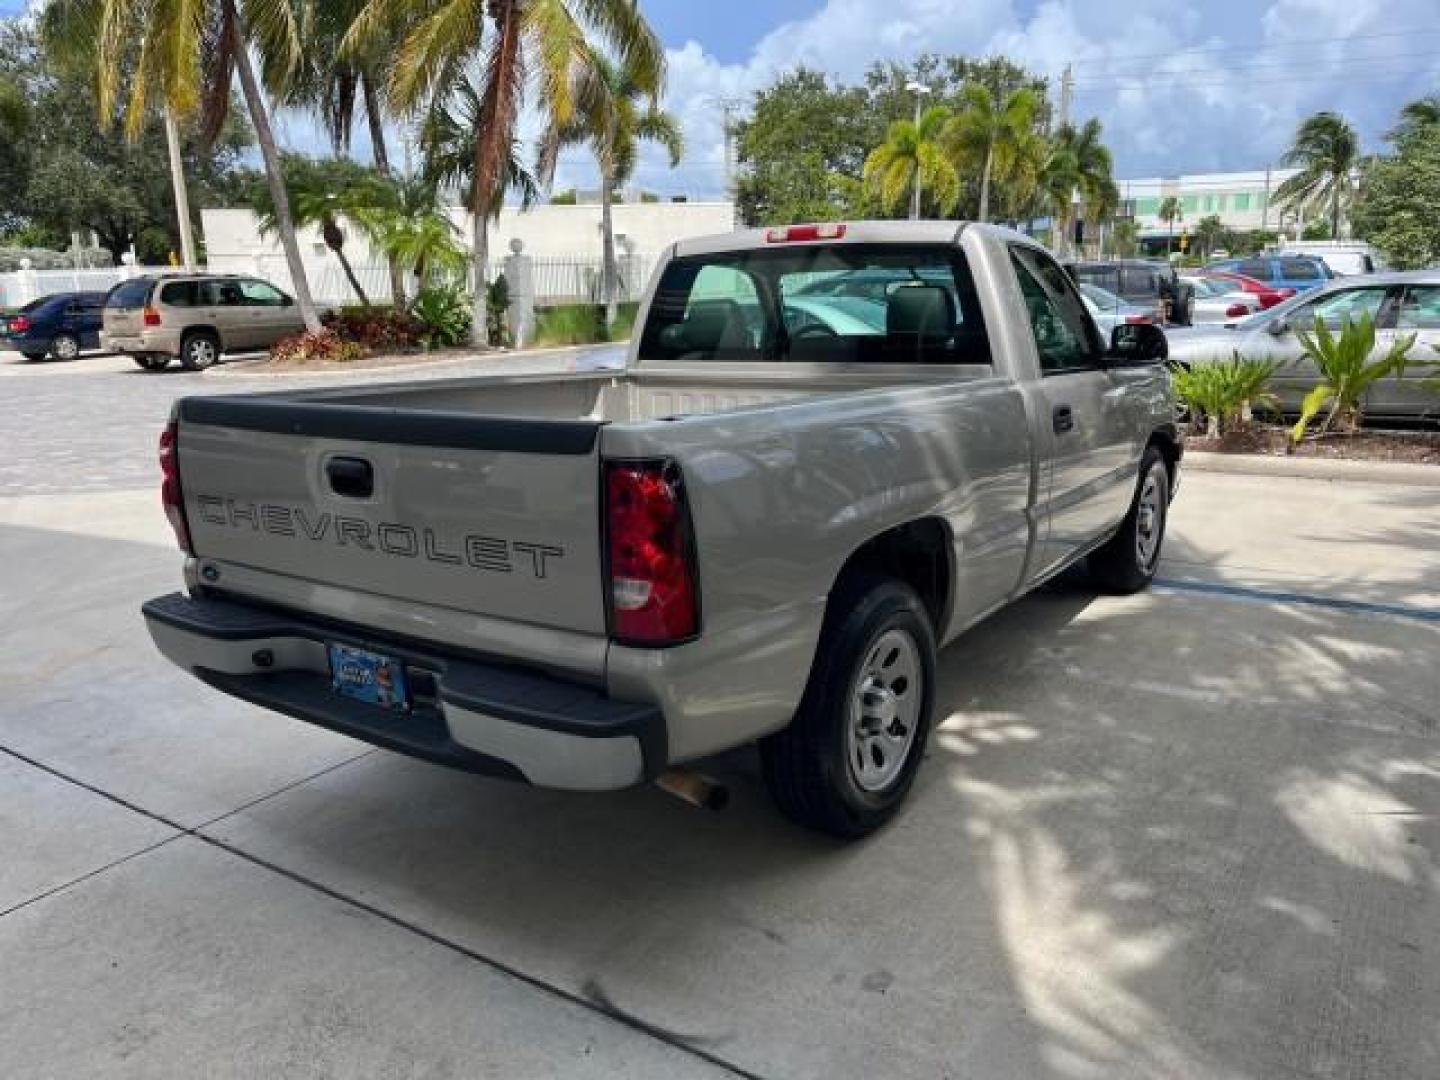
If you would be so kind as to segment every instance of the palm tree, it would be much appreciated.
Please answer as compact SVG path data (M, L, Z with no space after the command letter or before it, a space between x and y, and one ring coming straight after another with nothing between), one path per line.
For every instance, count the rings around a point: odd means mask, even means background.
M370 302L344 250L345 234L340 221L346 216L358 216L382 200L375 174L362 166L346 160L317 161L301 155L285 154L282 161L295 229L317 226L326 245L335 255L352 289L362 306L369 308ZM279 229L273 200L267 187L255 192L252 205L257 215L261 235L272 235Z
M1386 135L1387 139L1397 143L1403 142L1424 131L1440 125L1440 94L1433 94L1408 103L1402 108L1400 123Z
M474 169L471 188L474 339L477 345L487 345L489 321L486 316L486 264L488 257L488 217L507 187L507 163L512 159L517 118L529 83L538 88L538 104L557 125L569 124L576 110L571 91L572 61L591 47L610 51L635 72L645 92L657 96L664 81L665 60L662 45L633 0L368 0L346 36L346 51L361 51L401 21L408 27L393 58L388 83L390 98L400 110L417 110L452 86L457 73L479 56L483 79L473 140ZM492 32L484 32L487 16Z
M1020 87L1001 99L994 96L987 87L978 83L968 83L961 92L962 110L949 121L943 138L957 161L980 169L980 187L978 221L989 221L991 179L996 167L1006 170L1034 127L1035 116L1040 104L1038 95L1030 88Z
M1073 172L1074 187L1080 194L1083 215L1088 222L1097 225L1113 213L1119 202L1119 193L1113 179L1113 161L1111 153L1102 140L1102 126L1099 120L1092 117L1079 127L1067 123L1060 125L1055 134L1055 142L1061 155L1067 159ZM1066 237L1070 234L1070 206L1067 202L1065 209Z
M940 139L953 114L944 105L936 105L924 110L917 125L913 120L897 120L890 125L885 141L867 156L863 168L864 184L886 213L898 214L915 192L922 191L943 216L951 213L959 202L960 186L957 170L940 145Z
M1167 196L1161 201L1157 214L1159 218L1167 223L1167 255L1173 252L1173 235L1175 222L1183 217L1182 205L1180 199L1174 196Z
M1200 219L1195 228L1196 246L1202 250L1207 258L1211 255L1220 242L1226 231L1225 227L1220 217L1213 214Z
M635 169L640 140L657 142L667 150L672 167L678 164L683 153L683 139L677 118L661 109L655 97L649 94L626 64L592 52L577 61L572 92L578 110L568 125L552 125L543 140L540 171L547 184L552 177L559 150L566 145L588 143L597 160L600 171L602 240L602 292L607 330L613 327L617 314L617 271L612 208L615 191L627 183Z
M278 151L260 78L252 61L252 50L260 58L268 87L283 87L299 65L304 48L297 14L288 4L265 0L54 0L50 27L63 50L94 65L100 120L107 124L125 95L125 133L138 139L152 107L167 107L177 119L199 117L201 134L207 142L219 136L230 106L236 75L259 146L274 207L275 226L285 254L298 309L309 331L322 329L301 258Z
M1343 209L1353 200L1355 189L1353 175L1360 162L1360 144L1356 131L1344 118L1332 112L1320 112L1301 122L1291 147L1281 159L1283 164L1299 168L1299 172L1280 185L1276 192L1276 201L1302 210L1319 208L1328 203L1332 237L1339 237Z

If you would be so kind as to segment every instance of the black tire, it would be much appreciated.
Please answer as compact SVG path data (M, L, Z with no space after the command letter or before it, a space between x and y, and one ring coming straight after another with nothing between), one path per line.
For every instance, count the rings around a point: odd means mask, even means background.
M1147 588L1154 578L1161 556L1170 500L1170 475L1164 459L1158 448L1151 444L1143 455L1137 484L1130 508L1117 533L1104 545L1089 556L1088 569L1095 584L1105 591L1123 595L1133 594Z
M55 336L50 345L49 354L62 361L72 361L78 358L80 354L80 344L78 339L70 334L63 333Z
M130 357L138 366L147 371L157 371L162 370L168 366L171 358L165 354L137 354Z
M218 338L214 333L207 331L193 331L186 334L181 342L180 359L182 366L188 370L199 371L207 369L219 360L221 351Z
M908 793L924 754L933 710L936 647L930 619L920 599L908 585L892 579L857 575L842 583L832 595L815 660L802 701L789 727L761 742L763 773L772 796L783 814L809 828L848 839L861 837L884 825L896 813ZM866 671L887 660L880 651L906 639L913 645L913 655L904 658L918 673L920 686L896 676L889 686L870 683L871 691L890 695L875 716L856 715L861 724L852 731L852 698L861 694ZM893 747L896 736L903 738L905 720L911 723L909 742L883 762L894 774L887 777L876 755L880 746ZM869 786L859 776L860 769L876 769ZM878 725L866 735L858 732L865 721ZM891 657L892 671L903 671L899 660Z

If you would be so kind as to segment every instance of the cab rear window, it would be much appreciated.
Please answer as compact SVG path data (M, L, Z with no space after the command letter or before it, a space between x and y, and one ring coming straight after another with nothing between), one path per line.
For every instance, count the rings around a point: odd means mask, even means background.
M641 338L640 353L648 360L672 361L953 364L990 364L989 346L972 277L961 252L947 245L902 246L857 244L763 249L675 259L668 264L658 284Z
M111 291L106 302L107 307L113 309L129 309L143 307L148 301L153 282L146 280L136 280L119 284Z

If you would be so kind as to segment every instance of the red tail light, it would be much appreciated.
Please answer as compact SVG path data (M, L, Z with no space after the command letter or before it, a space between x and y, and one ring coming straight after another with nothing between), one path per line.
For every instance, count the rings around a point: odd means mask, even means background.
M1125 317L1126 324L1149 324L1153 322L1152 318L1147 315L1129 315Z
M1236 303L1231 305L1227 308L1225 313L1227 318L1239 318L1244 317L1250 314L1250 310L1244 303Z
M28 333L34 323L27 317L22 315L12 318L9 322L9 329L11 333L16 334Z
M157 327L162 325L160 312L156 308L147 305L143 310L143 324L148 327Z
M846 232L846 225L842 223L820 223L822 224L798 225L769 229L766 233L766 242L771 243L800 242L842 238Z
M184 507L178 460L178 424L172 419L159 437L159 460L162 477L161 501L180 548L188 554L194 553Z
M609 598L612 636L621 643L646 646L673 645L693 637L699 629L699 595L691 524L679 468L669 461L607 463L605 475Z

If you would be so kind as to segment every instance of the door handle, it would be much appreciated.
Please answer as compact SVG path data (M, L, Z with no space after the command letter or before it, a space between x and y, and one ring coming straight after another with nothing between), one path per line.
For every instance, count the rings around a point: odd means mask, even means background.
M366 459L355 457L333 457L326 463L325 470L332 491L344 497L362 499L371 497L374 490L374 477L373 466Z
M1073 411L1069 405L1056 405L1052 413L1052 424L1054 432L1058 434L1068 433L1074 429L1075 425Z

